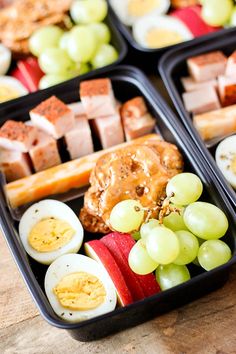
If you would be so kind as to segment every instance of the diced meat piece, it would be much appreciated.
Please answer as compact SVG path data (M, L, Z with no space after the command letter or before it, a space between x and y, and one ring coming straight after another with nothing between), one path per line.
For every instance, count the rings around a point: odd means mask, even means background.
M91 130L86 116L82 117L82 116L78 118L76 118L76 120L75 125L73 129L65 134L65 140L67 147L67 149L70 155L71 159L76 159L76 158L91 154L94 151Z
M227 59L225 55L220 51L216 51L189 58L187 61L187 63L190 75L198 82L210 80L215 79L217 76L225 74Z
M223 106L228 106L236 103L236 75L235 77L219 76L218 79L218 89L221 102Z
M11 182L24 177L31 175L31 169L30 167L28 155L24 153L18 151L14 151L2 149L0 151L0 169L5 175L7 182Z
M227 62L225 75L228 76L232 77L232 76L236 77L236 51L234 51L230 57L229 55Z
M181 77L181 82L185 91L188 92L199 90L206 87L206 86L210 86L216 89L217 87L217 81L216 79L208 80L210 81L196 82L193 78L189 77L183 77L182 79Z
M106 78L102 79L99 79L84 81L80 84L80 94L81 100L87 115L89 119L97 118L114 115L116 114L116 104L112 87L110 79Z
M29 152L34 168L36 172L41 171L46 169L60 164L61 163L61 159L58 151L57 142L56 140L47 134L42 131L38 130L37 135L35 139Z
M30 147L32 143L35 139L37 133L37 129L34 127L28 126L22 122L12 121L14 120L7 120L3 125L0 130L0 147L5 148L3 149L15 150L21 152L28 152Z
M124 134L120 116L117 110L116 113L112 115L95 119L93 122L94 128L98 135L102 145L103 149L105 149L121 143L124 142Z
M185 107L187 111L192 113L195 114L199 114L211 111L220 108L220 105L218 97L215 90L211 87L207 86L199 90L185 93L182 95Z
M194 116L193 121L194 124L199 133L204 140L208 140L216 137L220 137L232 133L236 133L236 105L228 107L207 113L199 115Z
M121 115L122 119L131 118L138 118L142 117L146 112L147 114L147 107L145 102L143 98L138 96L124 103L121 108Z
M72 110L65 104L60 100L54 96L53 96L48 99L44 101L40 104L30 111L30 117L34 125L48 134L53 136L56 140L57 139L61 138L64 134L72 129L74 125L75 121L75 116Z
M71 109L74 113L75 117L83 116L87 114L86 113L83 105L82 102L73 102L75 103L68 104L69 109Z

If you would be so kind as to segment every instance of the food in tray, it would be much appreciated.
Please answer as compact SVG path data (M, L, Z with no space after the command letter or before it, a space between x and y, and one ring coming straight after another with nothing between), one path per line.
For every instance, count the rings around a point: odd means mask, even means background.
M189 92L184 93L182 97L183 97L183 101L186 109L188 112L192 112L194 114L199 114L204 113L208 111L216 110L221 107L220 104L216 91L213 86L207 85L199 89Z
M82 245L83 239L83 229L79 220L75 213L65 204L59 201L46 199L44 200L32 205L23 215L20 221L19 228L19 233L21 241L27 253L34 259L43 264L51 264L55 259L64 254L69 253L77 253Z
M8 76L1 76L0 79L0 103L7 101L11 99L14 99L24 95L28 94L28 90L22 85L20 81L12 77Z
M20 82L27 91L32 92L51 86L85 73L93 69L99 68L110 64L117 60L118 53L111 43L111 33L109 27L103 22L108 12L106 0L86 0L82 1L70 0L63 1L53 0L49 2L42 0L16 0L4 8L0 8L0 25L1 29L0 38L0 51L1 75L8 73ZM1 101L5 101L20 96L20 95L5 95ZM16 59L11 67L10 72L11 56Z
M232 187L236 189L236 135L231 135L233 136L228 137L220 142L220 143L217 147L215 155L217 165L227 180L232 186Z
M45 280L45 290L50 303L56 314L63 319L69 322L80 322L109 312L115 309L117 300L115 288L108 274L102 265L90 258L83 255L74 254L70 254L59 257L55 262L51 264L46 273Z

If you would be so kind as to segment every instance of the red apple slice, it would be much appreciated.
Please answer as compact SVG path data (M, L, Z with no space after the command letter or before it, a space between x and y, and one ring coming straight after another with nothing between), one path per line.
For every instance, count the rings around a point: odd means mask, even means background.
M135 275L135 274L130 268L128 262L128 260L118 246L118 242L116 240L116 233L111 233L101 238L101 242L108 248L115 260L120 270L131 293L134 300L135 301L145 298L145 295L143 290L138 280Z
M139 275L135 273L134 273L140 284L143 290L146 297L151 296L159 292L160 292L160 288L153 273L152 273L145 275ZM116 236L114 236L117 243L117 245L123 253L127 260L128 260L129 254L132 248L135 244L136 243L132 237L132 236L128 234L112 233Z
M106 246L101 241L97 240L93 240L85 243L84 246L86 255L87 255L102 264L108 273L116 289L118 300L121 306L125 306L132 303L133 301L131 293L127 286L124 278L114 258Z

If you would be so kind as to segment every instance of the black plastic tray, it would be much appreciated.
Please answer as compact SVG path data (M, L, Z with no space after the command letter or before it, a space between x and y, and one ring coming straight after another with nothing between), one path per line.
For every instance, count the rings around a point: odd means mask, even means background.
M189 281L176 287L140 301L123 308L119 308L112 312L84 322L75 324L67 323L55 315L45 295L43 283L46 267L34 261L27 256L19 240L17 229L17 224L11 217L4 195L4 185L0 182L0 214L1 228L15 260L29 290L41 314L51 325L68 330L75 339L82 341L90 341L141 323L160 314L187 303L223 285L228 278L229 268L236 260L236 228L235 217L231 206L213 174L209 171L207 166L172 112L142 72L132 67L122 66L114 69L105 70L101 75L90 75L91 78L98 77L110 77L112 82L116 97L121 101L129 99L137 95L143 95L151 112L156 119L158 128L164 138L168 141L176 144L183 153L185 160L185 170L197 173L202 180L204 185L202 200L210 201L221 208L227 215L230 226L225 239L231 248L233 255L232 259L226 264L209 272L205 272L194 264L190 269L193 278ZM66 102L74 101L78 96L79 78L63 86L57 87L49 91L40 92L32 98L23 98L10 107L0 110L0 123L7 118L13 117L24 120L28 119L28 111L37 103L49 96L52 92ZM78 213L83 201L83 197L67 203ZM91 234L85 233L85 240L93 238Z
M113 14L109 8L108 10L108 14L104 21L108 26L110 30L111 34L111 44L115 47L118 52L119 56L115 62L102 68L95 69L91 71L93 74L97 74L101 72L103 72L104 68L111 68L122 62L127 54L128 49L125 41L120 33L116 27L116 25L114 22ZM17 101L22 98L20 97L15 99L0 103L0 107L5 106L11 105L13 101L14 102ZM60 85L64 85L65 82L68 82L73 81L73 78L62 83L52 86L53 88L55 87L59 87ZM87 77L86 76L90 73L88 73L78 76L83 79ZM27 94L27 96L31 96L37 94L38 90L37 92ZM15 63L14 59L10 67L14 68L15 64ZM47 89L43 89L45 90L40 90L42 91L49 90Z
M201 153L219 180L235 207L236 207L236 193L227 181L220 170L217 166L213 156L216 148L207 149L205 144L194 126L190 115L186 110L183 103L181 95L184 92L181 84L180 78L187 75L187 70L186 59L193 56L216 50L222 50L226 55L230 55L236 48L236 29L231 29L226 32L219 33L217 38L214 41L209 38L197 38L193 47L191 43L185 43L174 49L166 53L161 59L159 65L159 71L169 94L179 114L181 119Z

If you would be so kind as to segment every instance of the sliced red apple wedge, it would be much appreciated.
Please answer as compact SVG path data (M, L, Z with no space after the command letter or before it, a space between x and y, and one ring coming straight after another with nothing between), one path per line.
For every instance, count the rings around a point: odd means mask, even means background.
M119 267L116 262L114 258L107 247L99 240L95 240L84 243L84 246L86 255L87 255L102 264L108 273L116 289L118 300L121 306L125 306L133 302L133 299L130 291L127 286L124 278Z
M153 273L152 273L145 275L139 275L135 273L134 273L144 292L145 296L146 297L151 296L159 292L160 292L160 288ZM135 240L133 239L131 235L127 234L113 233L116 244L117 242L117 247L122 251L124 255L127 260L130 252L132 248L135 244Z
M118 243L116 239L116 234L118 233L112 233L108 235L107 235L102 238L101 237L101 242L108 248L115 260L122 274L129 289L130 290L134 301L140 300L144 298L145 298L145 294L135 274L130 268L128 263L128 259L123 253L118 246Z

